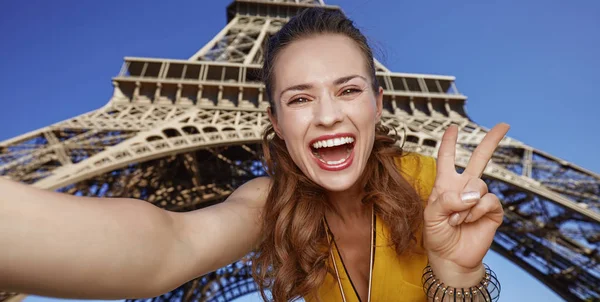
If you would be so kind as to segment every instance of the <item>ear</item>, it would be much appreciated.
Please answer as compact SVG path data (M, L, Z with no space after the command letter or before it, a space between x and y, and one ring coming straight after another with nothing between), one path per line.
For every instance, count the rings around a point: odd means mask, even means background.
M276 116L273 113L270 106L267 109L268 116L270 121L273 126L275 132L279 138L283 140L283 138L280 131Z
M376 114L376 119L377 123L379 123L381 119L382 111L383 91L384 92L382 87L380 85L376 99L376 105L377 109Z

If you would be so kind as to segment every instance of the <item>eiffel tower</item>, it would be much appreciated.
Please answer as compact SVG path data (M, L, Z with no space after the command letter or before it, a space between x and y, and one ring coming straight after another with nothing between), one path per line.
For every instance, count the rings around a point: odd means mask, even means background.
M264 173L260 159L261 131L268 122L264 87L258 75L262 64L263 42L301 9L314 6L335 10L341 8L324 4L322 0L236 0L227 7L227 24L213 39L187 60L126 57L118 75L112 79L115 92L104 107L5 141L0 143L0 174L39 188L86 196L125 197L139 198L172 211L189 211L222 202L237 186ZM567 301L600 300L600 274L600 176L592 172L506 136L483 175L491 191L501 198L505 211L505 219L495 238L492 248L542 282ZM470 120L465 110L466 97L457 90L454 77L392 72L376 61L378 80L385 90L383 123L401 130L405 149L434 157L443 132L451 124L459 124L460 132L456 166L464 168L472 152L488 130ZM173 291L158 297L154 301L178 300L231 301L256 290L246 258L185 284ZM11 298L16 293L0 293L0 301Z

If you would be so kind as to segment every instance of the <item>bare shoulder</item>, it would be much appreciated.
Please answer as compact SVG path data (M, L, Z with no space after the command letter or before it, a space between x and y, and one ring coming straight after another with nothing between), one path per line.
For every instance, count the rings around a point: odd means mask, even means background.
M227 200L227 202L241 202L248 203L255 206L263 206L266 201L271 184L271 178L267 177L257 177L247 182L235 190Z

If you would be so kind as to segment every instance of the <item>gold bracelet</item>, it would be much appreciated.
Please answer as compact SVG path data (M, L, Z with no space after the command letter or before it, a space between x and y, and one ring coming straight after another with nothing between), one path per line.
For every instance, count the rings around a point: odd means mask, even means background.
M432 270L431 266L427 265L422 276L422 281L424 290L427 297L431 299L430 301L466 301L470 302L479 301L494 302L498 300L500 295L501 287L495 273L484 263L485 274L481 281L475 286L467 288L457 288L445 285L442 281L437 278Z

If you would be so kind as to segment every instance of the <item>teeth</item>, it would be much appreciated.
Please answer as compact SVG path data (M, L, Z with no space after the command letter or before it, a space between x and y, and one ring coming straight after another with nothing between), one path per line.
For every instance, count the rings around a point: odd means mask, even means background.
M329 165L335 165L340 164L346 161L346 158L342 158L344 159L341 159L337 161L327 161L325 162Z
M340 137L342 138L338 138L325 140L318 141L312 144L312 147L316 149L327 147L340 146L340 145L349 144L354 142L354 138L350 137Z

